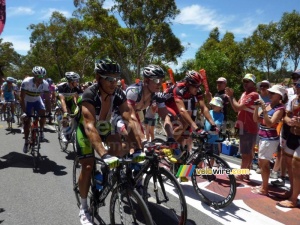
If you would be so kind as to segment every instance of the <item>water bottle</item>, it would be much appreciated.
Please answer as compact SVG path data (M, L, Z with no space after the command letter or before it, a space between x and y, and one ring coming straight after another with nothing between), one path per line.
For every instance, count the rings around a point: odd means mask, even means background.
M100 191L103 189L103 177L102 173L101 173L98 171L95 172L95 178L96 188L99 192Z

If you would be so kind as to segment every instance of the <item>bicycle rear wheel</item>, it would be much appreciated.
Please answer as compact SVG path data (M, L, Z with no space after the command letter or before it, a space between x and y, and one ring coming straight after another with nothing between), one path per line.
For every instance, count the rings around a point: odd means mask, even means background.
M213 154L207 153L203 156L199 155L193 163L198 168L214 171L218 171L217 173L204 175L205 174L197 174L195 169L192 175L192 180L193 186L200 199L208 205L213 207L216 209L223 208L227 206L234 200L236 193L236 181L234 175L227 175L225 170L230 169L229 164L220 157Z
M62 151L66 151L68 147L68 142L63 142L62 139L62 135L63 129L61 128L59 128L58 135L58 139L60 147Z
M139 225L145 224L146 225L153 225L152 217L145 203L142 198L138 193L138 192L129 188L124 189L117 186L113 191L111 196L110 205L110 219L111 225Z
M33 130L32 133L32 137L31 141L32 143L31 154L33 158L33 169L36 170L37 170L39 166L40 156L39 149L40 151L40 139L39 132L37 130Z
M77 157L75 157L73 164L73 189L75 196L77 204L77 205L80 209L80 204L81 204L80 200L80 196L78 182L79 177L81 170L81 164L79 162L79 158Z

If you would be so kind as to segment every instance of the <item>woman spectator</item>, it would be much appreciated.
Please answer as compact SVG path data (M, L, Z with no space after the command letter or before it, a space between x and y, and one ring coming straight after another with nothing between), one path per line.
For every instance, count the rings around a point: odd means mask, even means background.
M266 103L261 99L257 100L255 103L256 106L254 111L253 118L254 122L259 122L259 150L258 155L259 159L259 163L261 170L262 182L262 186L255 187L251 192L262 195L268 195L268 182L270 175L270 161L277 149L279 142L279 136L277 132L276 128L279 122L283 118L285 111L285 107L284 105L287 101L287 94L286 90L283 86L279 85L274 85L273 87L268 89L270 99L270 103ZM259 107L261 107L262 111L259 111Z

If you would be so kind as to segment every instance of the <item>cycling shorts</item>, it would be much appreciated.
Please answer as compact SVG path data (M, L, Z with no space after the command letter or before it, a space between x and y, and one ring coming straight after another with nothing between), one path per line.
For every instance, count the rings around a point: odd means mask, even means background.
M33 115L32 114L32 112L38 112L40 110L45 110L45 107L44 102L43 104L41 97L38 101L32 102L26 102L26 114L29 116Z
M15 98L11 97L13 98L4 98L4 102L13 102L14 103L15 102Z

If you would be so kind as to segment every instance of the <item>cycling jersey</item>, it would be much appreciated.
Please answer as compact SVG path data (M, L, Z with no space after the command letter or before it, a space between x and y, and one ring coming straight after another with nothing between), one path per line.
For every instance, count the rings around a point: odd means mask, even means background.
M182 100L185 106L186 110L190 111L194 111L196 108L196 103L203 99L203 94L200 88L198 90L196 95L192 95L188 90L188 88L185 83L186 82L180 82L176 84L171 86L171 87L166 89L165 92L166 93L168 97L166 101L166 105L168 109L169 112L174 116L178 115L179 113L175 100L178 99Z
M24 90L26 93L25 98L25 102L32 102L41 101L41 99L40 95L45 92L49 92L49 87L48 83L44 80L43 81L37 88L36 84L34 82L34 77L28 77L24 79L21 85L21 90Z
M132 105L134 108L136 104L140 102L142 98L143 88L143 83L141 82L130 85L126 90L126 95L128 104ZM152 105L155 101L159 109L165 107L165 102L167 98L167 95L164 93L160 92L156 92L151 94L151 99L150 104L141 109L138 109L138 111L146 108L150 105Z
M15 91L19 90L18 89L17 85L13 84L9 88L7 82L4 82L2 86L1 87L2 93L3 91L4 100L7 101L15 101L15 94L14 96Z
M117 132L113 122L113 118L117 118L118 111L118 107L126 101L126 97L124 93L121 89L117 88L112 96L111 101L111 107L108 112L105 120L99 120L99 118L101 111L102 100L99 94L99 84L94 84L85 90L82 96L82 103L85 102L89 103L95 107L96 126L97 130L101 138L101 140L105 142L108 136ZM79 121L76 133L76 137L77 153L80 158L85 158L93 156L92 146L87 137L85 131L83 124L83 117L80 113Z
M58 91L58 96L64 96L67 108L69 108L71 111L72 112L75 110L76 106L75 101L74 103L74 98L78 93L78 95L82 94L82 90L77 87L71 88L67 82L65 82L60 84L56 87L57 93Z

